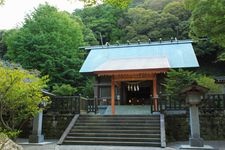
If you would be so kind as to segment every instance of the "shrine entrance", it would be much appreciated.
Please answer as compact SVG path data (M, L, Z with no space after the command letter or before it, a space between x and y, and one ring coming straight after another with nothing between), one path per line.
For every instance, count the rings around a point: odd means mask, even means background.
M140 70L120 71L102 71L94 72L99 76L110 76L111 78L111 110L112 114L115 114L115 101L116 99L120 99L124 104L131 105L138 105L151 104L151 98L152 96L153 112L158 112L158 104L157 83L157 74L163 73L168 71L168 69L152 69L150 70ZM118 91L123 91L122 95L121 97L121 93L119 94L118 94Z
M122 82L122 90L123 88L121 95L121 105L150 105L153 93L153 82L151 81L135 81L131 82Z

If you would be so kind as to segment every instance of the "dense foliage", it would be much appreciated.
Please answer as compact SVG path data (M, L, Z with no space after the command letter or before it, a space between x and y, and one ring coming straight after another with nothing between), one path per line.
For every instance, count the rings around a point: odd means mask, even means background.
M13 65L5 62L0 61L0 72L1 76L0 81L0 125L3 131L10 131L19 130L24 121L35 115L41 109L37 106L41 103L47 103L49 98L43 95L41 90L46 87L46 84L48 80L46 76L39 78L35 72L29 72L21 68L17 65Z
M180 91L185 87L189 85L194 81L195 81L200 85L206 87L210 89L209 93L220 93L221 91L221 86L217 84L215 84L215 82L213 78L205 75L200 74L190 71L180 69L176 70L172 69L167 73L167 79L166 77L164 85L165 87L165 92L168 94L175 96L179 95Z
M70 96L75 95L76 91L77 93L77 88L75 88L68 84L62 84L61 86L57 85L53 86L53 91L52 91L54 94L64 96L62 95Z
M100 32L103 38L103 43L109 42L111 43L115 43L119 40L121 44L128 40L132 42L137 42L137 40L141 40L143 42L147 42L150 37L152 41L153 40L159 40L160 37L164 40L168 40L172 37L176 37L180 39L188 39L188 28L189 24L188 20L190 16L190 12L184 8L184 4L180 1L174 1L172 2L168 0L152 1L154 0L145 0L144 3L139 2L135 2L130 5L133 7L130 7L126 10L111 6L106 4L93 7L88 7L81 10L76 10L74 13L75 16L79 16L87 27L91 29L100 43ZM153 5L162 6L156 10L146 6L150 5L151 6Z
M196 39L203 38L207 38L212 42L217 44L223 47L225 47L225 32L224 27L225 21L224 17L225 13L225 1L223 0L197 0L199 1L193 0L185 0L186 7L192 11L191 22L190 29L191 29L190 33L191 37ZM225 51L223 50L219 57L220 60L225 60Z
M82 29L79 23L72 19L68 13L64 12L58 12L56 8L52 7L47 4L45 5L41 5L32 13L26 17L25 22L22 28L13 31L5 36L5 40L7 44L8 48L5 58L21 64L24 68L31 69L36 69L40 71L42 75L49 75L50 79L49 85L51 86L54 84L63 84L61 83L69 84L72 86L80 86L82 78L78 71L83 61L83 53L78 50L78 47L83 44L83 38Z
M141 42L157 41L161 38L165 41L175 37L179 40L193 38L195 41L194 48L199 60L201 68L196 70L202 74L213 75L224 75L225 72L223 68L225 62L218 62L218 60L225 60L223 28L224 21L223 17L224 11L224 2L217 0L213 1L207 0L200 0L196 2L195 0L126 0L122 1L114 0L103 0L99 1L93 0L80 0L85 2L86 6L85 9L75 10L72 15L65 12L59 12L56 8L52 7L47 4L39 7L32 13L28 15L22 28L0 32L0 57L14 61L21 64L25 68L31 68L38 69L42 75L49 75L50 80L48 89L52 90L54 85L63 89L65 85L75 88L76 94L80 93L85 96L86 95L92 96L92 79L88 79L79 74L80 67L85 57L85 52L78 49L78 46L104 44L108 41L110 44L131 42L136 43L139 39ZM205 41L202 37L207 37Z
M113 7L109 5L98 5L100 6L93 7L89 7L85 8L82 10L77 10L74 12L74 16L82 17L81 18L86 27L91 29L95 35L95 36L97 40L98 38L99 44L101 44L101 40L100 36L102 36L102 39L104 43L109 42L114 42L120 39L121 35L123 35L123 31L118 27L118 22L119 18L121 18L123 14L123 11L117 8Z
M7 50L7 49L6 42L5 44L3 40L3 36L5 32L6 31L0 31L0 58L4 58L3 57L5 54Z
M127 8L129 4L130 4L132 0L121 0L123 1L119 0L81 0L79 1L83 1L85 6L86 7L93 6L99 3L105 3L109 4L113 6L115 6L119 8Z

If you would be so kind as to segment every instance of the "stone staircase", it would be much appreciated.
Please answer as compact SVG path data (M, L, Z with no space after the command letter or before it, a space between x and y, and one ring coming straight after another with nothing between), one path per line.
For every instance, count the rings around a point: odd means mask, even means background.
M67 129L64 134L61 138L58 144L69 145L104 145L127 146L142 146L157 147L161 147L160 121L160 115L113 115L115 116L109 115L103 115L105 116L97 115L81 115L73 119L72 122Z

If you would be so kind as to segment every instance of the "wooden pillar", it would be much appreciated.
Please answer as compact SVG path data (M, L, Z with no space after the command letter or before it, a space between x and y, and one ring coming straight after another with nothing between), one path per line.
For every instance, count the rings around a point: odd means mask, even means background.
M158 110L158 100L157 87L157 78L156 73L153 80L153 100L154 108L153 106L154 110L152 111L157 112Z
M126 105L127 104L126 91L126 87L124 82L122 82L121 91L121 95L122 93L121 98L122 105Z
M99 89L98 82L99 84L98 79L96 76L95 80L94 89L94 98L99 98Z
M111 103L112 115L115 115L115 85L114 76L112 76L111 81Z

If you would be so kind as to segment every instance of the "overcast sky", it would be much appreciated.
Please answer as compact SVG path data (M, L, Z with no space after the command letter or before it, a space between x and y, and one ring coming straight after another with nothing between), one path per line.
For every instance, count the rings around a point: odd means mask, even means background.
M6 0L5 4L1 6L0 7L0 30L3 29L9 29L17 27L15 26L20 26L23 21L26 14L30 13L35 9L33 8L37 8L39 4L43 4L46 2L47 2L51 5L56 7L60 10L65 10L72 13L75 8L82 8L82 3L77 0L72 0L74 2L71 2L71 0L7 0Z

